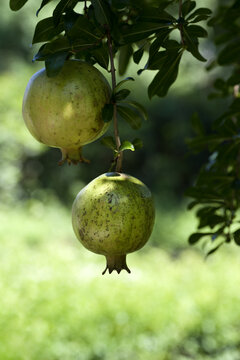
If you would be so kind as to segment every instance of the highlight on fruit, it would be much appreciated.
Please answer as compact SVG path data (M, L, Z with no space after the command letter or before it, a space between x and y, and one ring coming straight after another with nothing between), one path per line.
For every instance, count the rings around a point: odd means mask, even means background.
M87 161L82 157L82 146L95 141L105 133L110 123L105 123L102 118L102 110L105 104L109 103L111 91L107 81L100 71L93 66L85 62L77 60L67 60L60 73L53 77L48 77L45 69L40 70L32 76L26 88L23 100L22 111L24 120L29 131L38 141L52 147L60 148L62 153L62 158L60 164L66 161L69 163L75 163Z
M76 236L83 246L94 253L106 256L106 267L102 274L105 274L107 270L111 273L115 269L119 274L123 269L130 273L126 260L127 254L138 250L144 246L150 237L153 228L155 215L155 209L152 194L146 185L136 178L123 173L114 172L103 174L93 180L79 192L73 204L72 211L72 222L74 231Z

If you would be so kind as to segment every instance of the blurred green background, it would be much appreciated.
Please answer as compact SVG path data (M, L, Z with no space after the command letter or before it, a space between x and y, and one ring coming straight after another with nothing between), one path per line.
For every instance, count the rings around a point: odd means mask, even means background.
M34 15L39 4L30 1L19 13L11 13L6 0L0 4L0 147L1 151L0 166L0 360L160 360L207 359L236 360L240 359L240 294L238 288L240 280L239 264L240 252L234 247L225 247L216 255L205 260L201 248L190 248L186 240L197 225L193 214L186 210L187 200L183 194L187 187L193 182L198 170L208 154L190 155L184 139L192 135L190 120L192 114L197 111L207 127L225 107L224 102L206 100L217 73L207 73L204 65L186 55L182 64L179 78L165 99L154 99L150 104L146 94L146 85L154 74L145 72L139 77L134 66L129 67L126 76L133 76L136 80L132 85L133 97L146 105L151 119L144 123L141 131L137 133L123 124L121 128L122 139L141 137L144 143L143 149L134 153L125 153L124 171L143 180L153 191L157 210L155 227L148 245L137 253L128 256L128 262L133 274L124 273L101 276L105 263L104 258L87 252L78 242L74 236L71 225L71 205L78 191L93 178L109 169L112 153L98 142L85 147L84 153L91 161L91 165L67 166L59 167L60 150L50 149L36 142L25 128L21 114L21 102L28 79L44 64L31 62L35 49L30 47L34 26L38 20ZM214 56L215 50L212 44L206 41L202 46L202 52L210 61ZM201 1L201 6L208 5L214 9L216 1ZM48 6L42 13L40 19L50 13L52 7Z

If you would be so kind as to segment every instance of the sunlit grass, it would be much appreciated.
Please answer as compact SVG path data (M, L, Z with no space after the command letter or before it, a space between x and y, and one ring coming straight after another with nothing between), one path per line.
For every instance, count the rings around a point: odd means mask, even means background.
M35 201L12 210L3 209L0 213L1 262L0 267L1 278L0 287L1 302L0 313L0 360L9 360L42 359L47 360L104 359L109 360L138 359L142 360L181 359L238 359L240 319L240 294L238 288L240 280L239 264L240 254L227 251L222 251L205 262L201 255L189 249L183 252L177 258L172 258L163 250L150 248L128 256L128 264L132 271L131 275L124 273L101 276L105 263L104 258L87 252L75 239L71 226L70 212L56 205L46 205Z

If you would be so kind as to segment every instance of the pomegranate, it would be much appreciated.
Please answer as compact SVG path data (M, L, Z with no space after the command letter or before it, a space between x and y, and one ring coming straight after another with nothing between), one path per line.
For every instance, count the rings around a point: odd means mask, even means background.
M83 145L93 142L106 132L109 124L104 122L102 118L102 110L105 104L109 102L110 98L110 86L100 71L91 65L85 62L76 60L67 60L60 73L54 77L47 77L45 69L40 70L32 76L26 88L23 100L23 117L27 127L32 135L40 142L52 147L60 148L62 152L62 159L61 163L65 161L76 163L84 160L81 154L81 149Z
M151 234L154 222L155 213L153 199L150 190L138 179L122 173L113 172L104 174L96 178L92 181L79 192L73 204L72 211L72 220L74 232L82 244L89 250L95 253L105 255L107 264L103 274L108 270L110 274L115 269L119 274L123 268L130 273L126 263L126 254L133 252L143 247L148 240Z

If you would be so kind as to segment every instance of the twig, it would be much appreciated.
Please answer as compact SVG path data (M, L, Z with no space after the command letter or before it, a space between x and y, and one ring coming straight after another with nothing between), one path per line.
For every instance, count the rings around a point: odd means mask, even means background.
M121 172L122 166L123 153L121 150L119 153L120 145L121 147L121 142L119 134L118 124L117 115L117 105L115 101L114 100L113 107L113 112L114 128L114 132L116 147L118 152L118 156L116 160L116 170L117 172ZM109 52L111 68L112 86L112 90L113 92L116 86L116 70L114 64L114 58L112 42L111 35L109 29L107 29L107 40Z

